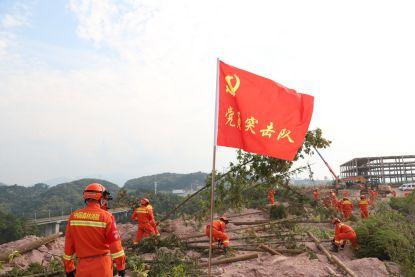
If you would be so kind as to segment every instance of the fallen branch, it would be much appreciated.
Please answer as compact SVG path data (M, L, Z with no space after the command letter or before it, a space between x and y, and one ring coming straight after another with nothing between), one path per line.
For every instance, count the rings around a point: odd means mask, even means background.
M232 241L242 240L249 239L255 239L272 238L285 237L288 235L278 235L274 234L274 235L252 236L240 237L233 238L232 236L230 239ZM313 241L312 239L308 238L294 238L294 241L297 242L308 242ZM209 239L202 239L204 240L188 241L187 240L187 244L200 243L210 242L209 241ZM284 243L288 242L283 240L278 240L277 242ZM322 240L325 241L332 241L329 239L327 240Z
M231 215L228 216L230 219L238 217L242 217L244 216L256 214L261 214L265 212L263 211L257 211L255 212L247 213L243 214Z
M0 253L0 261L7 261L9 260L9 256L16 251L20 254L23 254L30 251L38 248L43 245L47 244L55 240L60 237L63 233L57 233L59 234L55 234L42 238L41 238L33 242L28 243L22 246L15 248L16 249L7 250L4 252Z
M292 221L297 219L295 216L294 218L290 218L275 220L269 221L271 220L266 220L265 223L258 224L255 226L244 227L232 229L227 230L230 232L236 232L249 229L256 229L271 224L275 224L279 223ZM198 234L190 235L190 236L182 238L183 240L187 240L206 236L206 234L200 234L200 233Z
M211 261L211 265L217 265L230 263L247 260L258 258L258 253L254 253L254 254L243 255L229 258L224 259L216 260ZM207 263L202 263L201 266L207 266Z
M259 247L260 248L268 252L272 255L282 255L282 254L275 250L263 244L260 244Z
M30 275L25 275L22 277L35 277L52 276L61 275L65 273L63 270L61 271L47 272L41 273Z
M273 223L272 221L268 220L259 220L257 221L249 221L231 222L231 223L238 226L243 225L255 225L268 224ZM295 223L307 223L318 224L323 223L323 224L332 222L328 220L324 221L320 221L305 219L299 219L297 220L286 220L286 222ZM282 220L281 222L283 222Z
M228 247L233 250L246 251L260 251L264 252L266 251L258 247L258 244L248 244L246 245L241 245ZM304 252L304 250L300 249L289 249L277 248L276 251L277 251L284 254L289 254L294 255L299 254ZM202 250L209 249L209 246L203 245L191 245L193 246L189 246L189 248L197 250Z
M325 247L321 245L320 241L311 233L308 230L307 233L313 240L318 248L319 249L326 255L329 260L330 261L335 264L349 275L353 277L357 277L357 275L350 269L339 259L335 255L331 255Z

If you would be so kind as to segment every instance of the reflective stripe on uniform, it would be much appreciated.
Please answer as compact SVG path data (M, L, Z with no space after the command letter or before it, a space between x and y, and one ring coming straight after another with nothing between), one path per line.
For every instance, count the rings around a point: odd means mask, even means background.
M63 257L64 260L72 260L73 259L73 255L68 255L64 254Z
M224 240L223 243L229 243L229 240Z
M106 222L94 221L75 220L71 220L70 222L70 226L84 226L93 227L106 228L107 223Z
M138 207L135 211L135 212L140 213L148 213L147 209L139 208Z
M121 257L125 255L124 250L122 250L116 253L111 254L112 259L115 259Z

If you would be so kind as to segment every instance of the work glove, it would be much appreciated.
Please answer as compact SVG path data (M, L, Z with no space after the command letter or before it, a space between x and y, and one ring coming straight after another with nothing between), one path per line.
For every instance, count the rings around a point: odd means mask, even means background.
M74 270L70 272L66 272L66 277L75 277L76 270Z
M118 276L123 277L125 276L125 269L123 270L118 271Z

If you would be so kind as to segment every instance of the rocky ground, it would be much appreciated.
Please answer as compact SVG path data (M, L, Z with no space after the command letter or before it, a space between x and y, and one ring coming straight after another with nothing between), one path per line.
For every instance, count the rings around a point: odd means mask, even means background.
M316 253L316 255L310 255L310 251L295 256L275 255L273 256L265 252L259 252L259 257L255 259L211 267L215 276L241 277L244 276L316 276L344 276L335 265L331 264L323 253L317 249L313 242L304 242L305 246ZM391 263L387 264L375 258L355 259L350 246L346 246L346 249L336 254L343 262L359 276L390 276L388 270L398 272L397 266ZM43 265L46 265L55 259L59 259L63 252L64 238L62 237L53 242L34 250L13 259L14 266L25 268L31 263L37 262ZM183 238L193 234L204 233L204 224L199 226L194 221L185 221L181 219L169 220L162 224L159 228L163 236L173 233ZM234 221L254 221L264 219L268 217L265 213L248 214L255 212L260 212L260 210L246 209L241 212L250 215L240 216L235 216L234 212L227 215ZM117 225L121 236L124 242L130 241L134 238L137 226L134 224L128 223ZM37 239L35 236L29 236L20 240L0 245L0 252L7 250L15 249L16 247L24 245ZM228 226L232 246L247 244L242 240L231 240L234 238L244 235L244 233L233 231L242 228L231 223ZM200 258L201 262L205 262L208 255L190 250L185 253L189 256ZM234 250L231 255L236 256L252 253L252 252ZM2 274L11 269L11 265L5 263L0 273ZM320 224L319 228L328 229L333 228L328 224ZM264 235L269 234L265 231L256 231L257 235ZM146 254L144 259L152 259L152 254ZM216 250L215 256L223 255L220 250ZM200 243L196 245L208 245L208 243ZM201 237L197 239L204 239L207 237ZM329 248L329 243L324 244Z

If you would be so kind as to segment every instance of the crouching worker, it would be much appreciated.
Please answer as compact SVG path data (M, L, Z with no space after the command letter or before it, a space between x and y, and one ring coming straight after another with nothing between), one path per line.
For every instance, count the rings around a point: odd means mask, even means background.
M212 237L212 248L214 248L217 241L219 247L223 247L224 252L227 253L228 248L230 243L228 234L225 233L226 223L227 225L229 221L225 216L221 216L219 220L214 220L213 222ZM206 227L205 233L209 239L210 235L210 225L209 223Z
M356 248L358 247L357 242L357 237L355 232L352 227L349 226L341 222L339 218L335 218L332 220L332 224L335 225L335 233L334 237L332 241L332 251L337 252L338 252L339 248L342 250L345 246L347 242L347 240L351 242L352 247Z
M83 277L96 276L109 277L113 276L113 259L115 261L119 276L125 276L125 255L121 243L120 237L112 214L103 209L103 205L105 201L103 198L107 193L105 187L98 183L94 183L87 186L83 193L83 198L85 199L86 207L75 211L70 215L66 228L65 243L63 259L66 275L70 277ZM78 264L75 270L74 259L75 254L78 260Z
M149 208L149 200L146 198L142 198L140 201L140 207L136 209L135 210L132 215L132 219L138 222L138 229L136 235L136 237L133 243L135 245L137 245L141 240L144 236L144 238L152 236L152 235L156 235L156 233L153 226L157 225L156 224L154 219L153 210L150 205L150 207Z

